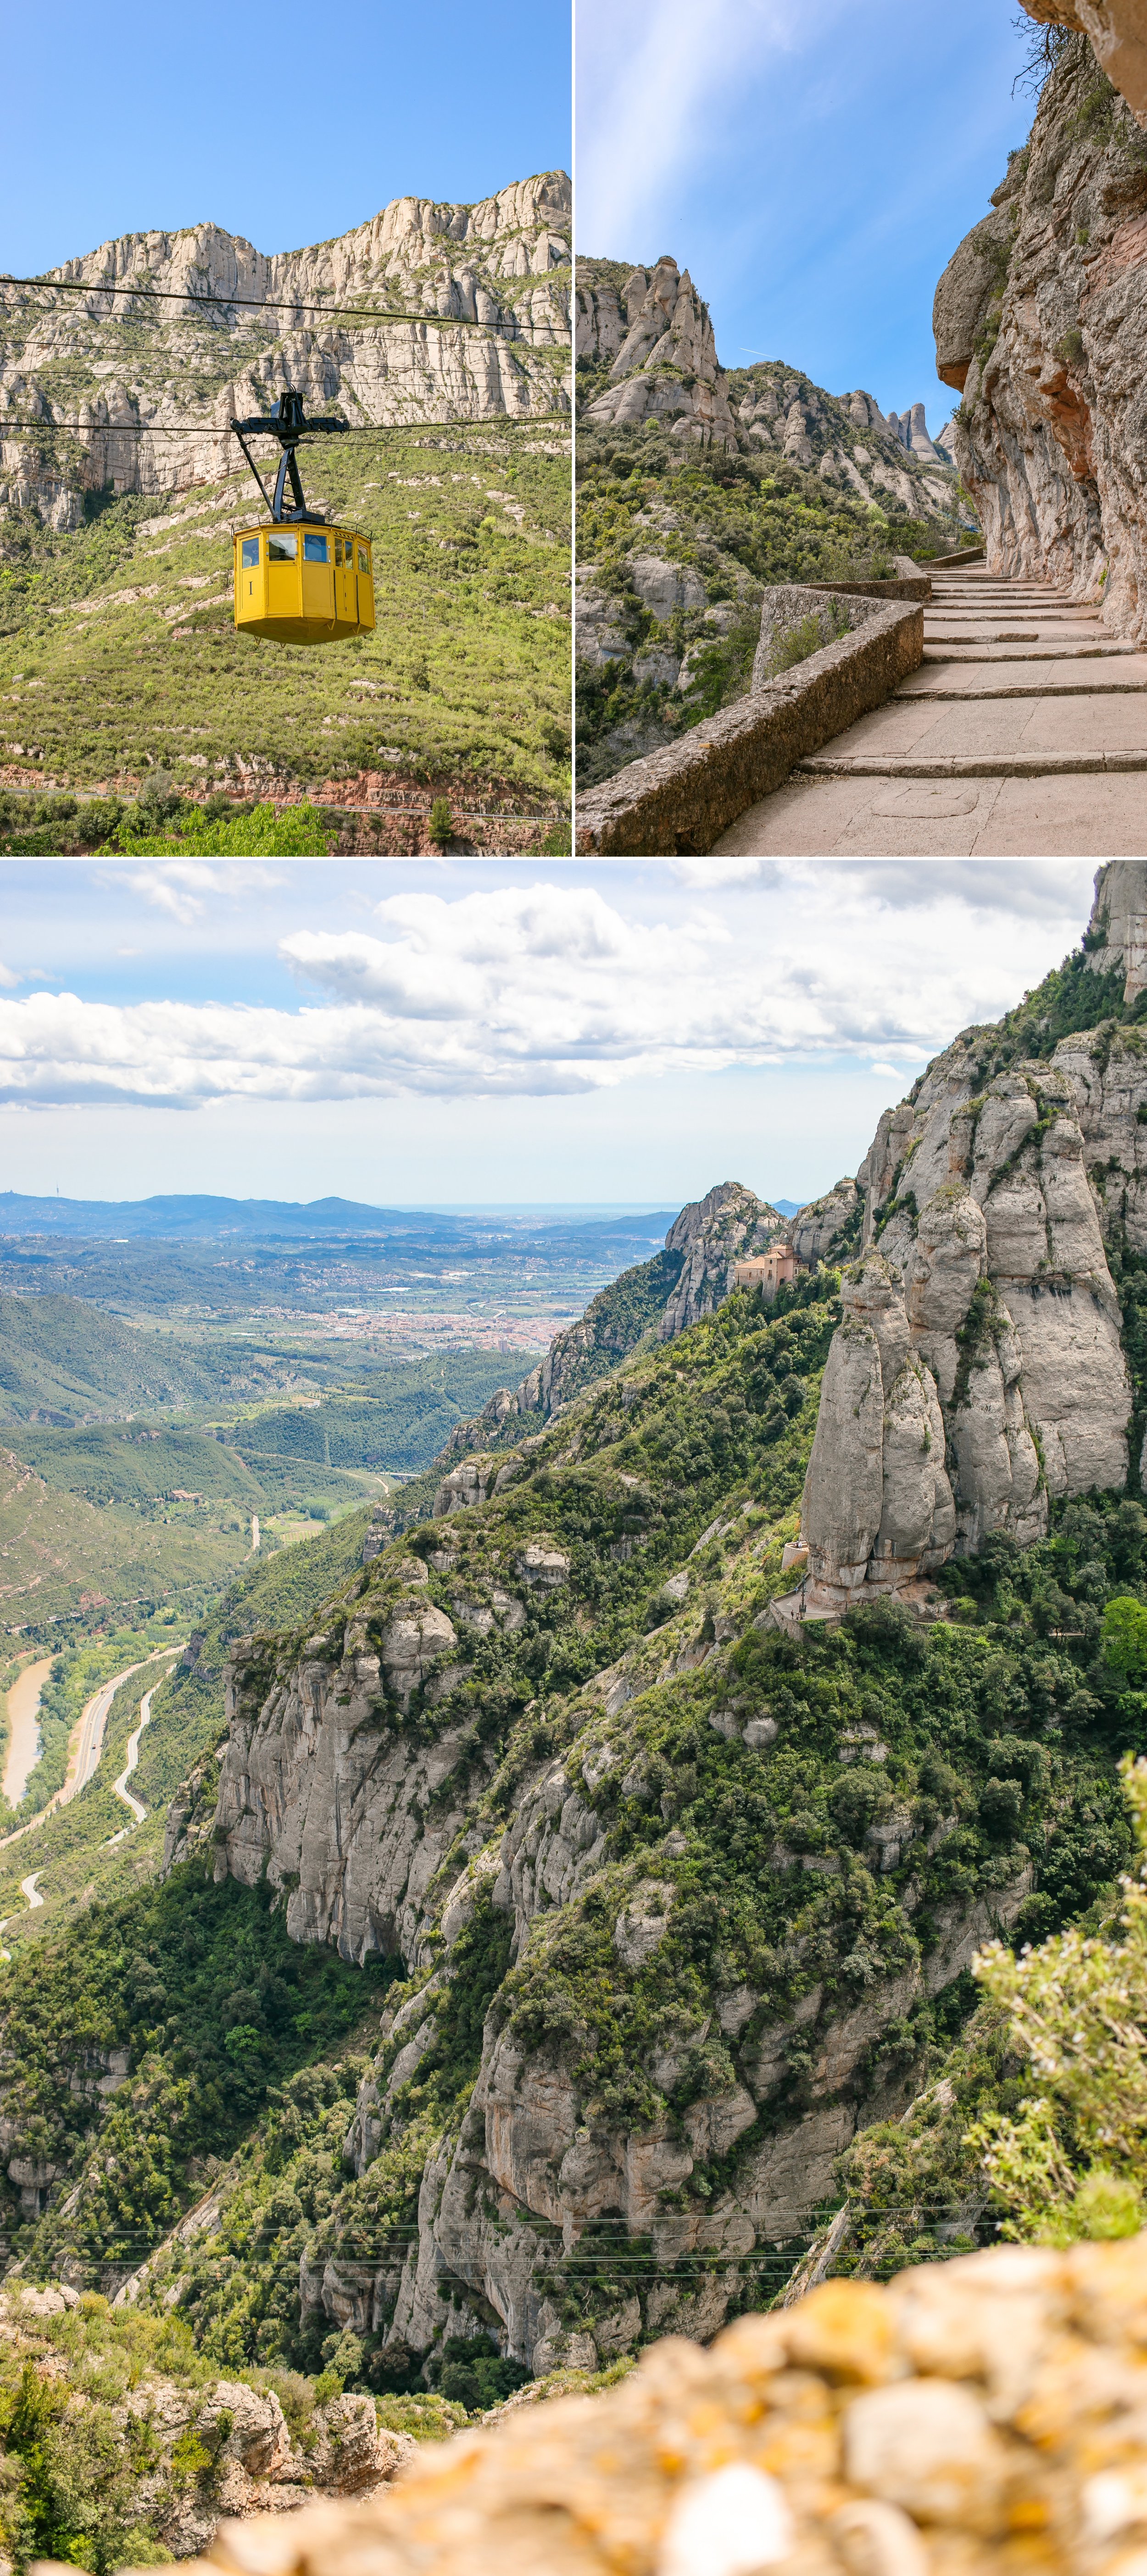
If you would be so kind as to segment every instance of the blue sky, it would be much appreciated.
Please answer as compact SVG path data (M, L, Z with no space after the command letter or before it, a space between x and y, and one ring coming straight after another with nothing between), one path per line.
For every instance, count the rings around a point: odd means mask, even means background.
M117 862L0 860L0 1190L115 1198L178 1190L307 1199L334 1193L385 1204L609 1202L675 1208L724 1179L742 1180L766 1197L809 1198L858 1165L880 1116L961 1026L998 1016L1079 940L1090 910L1092 869L1079 861Z
M271 12L208 1L192 12L126 0L103 25L77 0L61 0L47 23L34 9L10 13L4 37L8 97L26 101L28 113L8 118L0 193L0 269L30 275L130 230L175 229L209 219L271 253L337 236L405 193L470 203L540 169L570 165L570 0L493 0L478 13L454 0L415 10L391 0L342 0L336 13L280 0Z
M968 0L958 9L879 0L707 0L578 0L578 239L581 252L649 263L667 251L689 270L711 309L722 363L742 367L760 356L781 358L836 394L863 385L886 412L923 399L931 429L941 427L957 397L937 383L930 323L935 283L964 233L984 214L1012 147L1027 137L1034 102L1010 90L1030 38L1015 34L1013 0Z

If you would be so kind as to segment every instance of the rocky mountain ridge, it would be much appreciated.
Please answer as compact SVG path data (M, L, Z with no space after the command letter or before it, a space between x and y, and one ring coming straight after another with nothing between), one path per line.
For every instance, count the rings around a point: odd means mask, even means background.
M607 386L586 404L586 417L600 429L639 427L648 421L666 424L673 439L726 451L773 451L856 493L878 509L890 494L911 513L952 510L951 457L928 437L923 403L885 419L872 397L861 391L834 398L798 371L770 361L730 372L719 363L711 318L688 273L665 256L651 269L578 259L575 296L575 358L586 376L606 368ZM904 462L905 453L922 472L915 476Z
M688 274L664 257L652 270L599 260L580 260L577 267L578 505L577 533L578 779L589 787L744 693L750 685L764 588L779 582L884 578L898 551L952 551L966 533L971 518L947 461L926 437L921 405L893 420L864 392L837 399L779 361L727 372L717 358L711 319Z
M1103 870L1086 945L996 1027L964 1032L880 1125L865 1165L792 1221L800 1275L766 1303L720 1276L721 1230L758 1220L729 1184L678 1220L692 1321L661 1303L617 1367L579 1387L526 1442L462 1457L422 1516L300 1600L295 1623L232 1637L224 1739L212 1744L205 1698L195 1739L207 1748L170 1810L163 1905L178 1922L250 1916L241 1990L224 1998L236 2067L259 2045L285 1964L362 1982L354 2051L291 2077L215 2178L201 2229L169 2234L148 2259L146 2299L219 2351L332 2372L355 2388L442 2388L456 2366L596 2369L667 2330L701 2339L783 2282L859 2131L882 2171L968 2014L968 1961L994 1929L1037 1940L1110 1894L1129 1841L1115 1768L1141 1701L1104 1657L1105 1603L1147 1594L1147 1515L1133 1496L1147 1411L1147 1206L1139 1173L1147 864ZM63 2272L91 2257L118 2162L155 2134L156 1971L135 1966L149 2025L111 2105L73 2107L63 2055L8 2083L9 2155L54 2152L27 2258ZM995 2231L986 2185L964 2159L957 2194L912 2215L932 2258ZM865 1496L876 1455L882 1510L860 1562L833 1548L824 1515ZM252 1943L262 1915L278 1969L264 1981ZM809 1588L795 1603L802 1498ZM839 1397L859 1344L869 1376Z
M558 171L523 179L472 207L402 198L350 233L309 249L269 256L209 223L178 233L132 234L64 264L51 276L92 291L53 298L0 284L0 510L30 508L58 530L81 524L85 490L164 492L220 477L239 460L225 427L230 417L269 409L287 384L302 392L310 412L337 410L354 426L538 418L568 413L570 182ZM238 299L197 314L132 298L138 287ZM44 423L41 436L4 438L4 413ZM368 318L323 319L324 304L358 307ZM389 308L414 319L369 321L370 312ZM190 414L206 423L203 433L180 434ZM57 421L81 423L76 433L52 426Z
M684 1972L693 1887L690 1763L754 1801L756 1772L778 1743L785 1640L752 1619L779 1586L785 1520L732 1497L669 1577L658 1523L690 1512L620 1464L635 1420L649 1437L685 1378L694 1407L718 1422L736 1374L744 1300L736 1300L565 1413L528 1459L503 1464L493 1492L392 1546L302 1645L251 1639L234 1656L217 1805L211 1762L171 1814L170 1861L209 1850L215 1874L280 1888L292 1937L332 1942L353 1959L396 1945L408 1972L361 2087L343 2154L355 2180L309 2246L301 2279L302 2308L381 2356L426 2355L495 2312L509 2352L535 2370L597 2364L645 2331L712 2332L753 2249L795 2236L859 2121L885 2115L904 2097L896 2070L873 2071L884 2021L949 1988L991 1926L1012 1920L1033 1884L1027 1855L997 1856L972 1901L937 1878L927 1956L883 1878L916 1840L909 1804L860 1796L871 1825L869 1932L882 1963L879 1998L851 1998L839 1986L832 1937L798 1973L784 2005L730 1951L715 1993ZM587 1514L597 1563L650 1602L645 1633L568 1698L555 1735L553 1698L535 1699L507 1740L482 1720L493 1673L540 1636L588 1614ZM787 1360L763 1483L776 1499L791 1487L789 1424L800 1428L832 1315L818 1295L763 1330L774 1373ZM480 2066L465 2109L439 2129L421 2117L479 1958L488 1961ZM794 1849L775 1825L758 1855L794 1927L821 1890L834 1917L834 1861ZM652 2244L653 2258L619 2300L607 2264L579 2286L564 2254L617 2224ZM417 2226L365 2261L357 2252L396 2165L415 2153L420 2172ZM889 1752L854 1701L841 1760L883 1767ZM791 2053L809 2034L809 2085L786 2111ZM595 1979L597 2039L576 2030L590 2002L584 1975ZM620 2033L657 1998L646 2040ZM696 1750L672 1750L674 1723Z
M560 1409L613 1369L648 1335L665 1342L714 1310L729 1292L734 1262L788 1236L790 1229L778 1211L737 1182L718 1184L702 1201L686 1205L668 1230L663 1253L623 1273L595 1297L577 1322L557 1335L541 1361L515 1389L497 1389L477 1418L457 1426L430 1477L402 1495L403 1524L429 1505L436 1512L451 1509L452 1461L476 1450L490 1453L520 1444L528 1433L539 1431ZM477 1489L473 1475L457 1477L456 1495L471 1498Z
M1123 1318L1107 1255L1147 1248L1147 1172L1141 1139L1147 1116L1147 1046L1139 1020L1070 1030L1048 1051L1026 1056L1021 1042L999 1050L992 1031L969 1030L931 1065L906 1102L885 1113L854 1186L863 1211L859 1263L843 1282L844 1318L830 1350L804 1501L807 1606L835 1612L867 1591L908 1593L959 1549L973 1552L996 1530L1027 1546L1047 1533L1051 1501L1128 1484L1134 1393L1123 1346ZM1123 1011L1137 1011L1143 984L1147 865L1116 861L1101 869L1076 983L1100 976ZM848 1185L840 1184L831 1206L802 1210L797 1240L816 1228L838 1244ZM1136 1482L1143 1476L1143 1423L1133 1426Z
M989 212L956 250L937 288L934 315L938 372L963 397L956 418L956 452L961 474L982 518L991 571L1049 579L1081 599L1095 600L1114 634L1147 636L1147 528L1141 466L1147 422L1143 361L1147 325L1147 138L1080 34L1070 36L1045 84L1027 146L1012 155Z

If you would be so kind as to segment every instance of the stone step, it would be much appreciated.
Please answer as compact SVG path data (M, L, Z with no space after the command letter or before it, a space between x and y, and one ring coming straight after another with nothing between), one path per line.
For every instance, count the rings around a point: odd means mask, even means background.
M993 617L959 618L925 607L925 625L953 634L954 638L972 641L1002 622L1010 627L1022 625L1050 632L1101 633L1105 632L1100 621L1074 615L1054 616L1042 611L1000 610Z
M964 649L963 658L974 660L979 658L978 652L970 648L981 645L985 647L1004 645L1036 645L1050 641L1047 631L1024 627L1006 627L993 630L990 634L974 638L948 635L941 629L925 627L924 642L933 646L942 645L951 650ZM1066 640L1077 642L1083 640L1073 631Z
M961 688L928 685L920 688L904 687L893 693L890 703L909 701L968 703L984 700L1044 698L1053 695L1058 699L1089 696L1102 697L1140 693L1147 694L1147 677L1140 679L1113 679L1101 685L1069 682L1053 686L1047 682L1005 684L997 688L972 686Z
M1140 653L1144 648L1131 642L1115 641L1100 643L1048 643L1018 653L989 646L975 653L962 650L954 659L951 639L931 639L925 635L924 665L946 661L957 667L967 667L978 662L1013 661L1031 662L1104 659Z
M966 632L1006 618L1009 622L1027 621L1055 625L1102 625L1101 621L1071 609L1050 609L1043 602L998 602L973 610L959 610L934 600L924 603L924 615Z
M1103 618L1090 618L1083 608L1047 608L1033 600L1027 605L1021 600L1001 600L997 608L946 608L942 600L931 600L925 606L925 618L941 618L944 626L992 626L996 618L1034 618L1037 626L1103 626Z
M1044 777L1124 773L1147 773L1147 745L1143 749L1060 755L1045 753L965 756L867 755L815 755L794 765L793 776L820 778L950 779L1001 778L1035 779Z

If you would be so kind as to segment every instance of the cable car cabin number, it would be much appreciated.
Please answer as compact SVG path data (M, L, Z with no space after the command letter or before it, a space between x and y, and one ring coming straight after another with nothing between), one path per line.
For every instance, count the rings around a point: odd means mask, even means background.
M286 644L319 644L355 636L375 629L372 557L369 540L355 531L295 523L239 531L235 537L234 621L236 629Z

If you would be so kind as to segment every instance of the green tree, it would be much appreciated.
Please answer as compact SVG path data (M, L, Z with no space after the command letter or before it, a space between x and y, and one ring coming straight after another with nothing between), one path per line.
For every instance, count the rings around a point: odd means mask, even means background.
M454 822L449 801L444 795L434 798L431 808L428 825L428 836L432 844L443 847L454 837Z
M1147 2172L1147 1762L1127 1756L1121 1766L1139 1856L1136 1874L1123 1878L1122 1940L1085 1936L1076 1926L1017 1956L996 1940L974 1962L976 1977L1007 2014L1011 2044L1028 2059L1034 2082L1016 2114L993 2109L968 2134L966 2143L979 2151L984 2170L1008 2212L1002 2231L1008 2236L1062 2244L1084 2236L1127 2236L1141 2228Z
M291 855L329 855L334 828L308 800L277 810L270 802L229 820L210 821L193 818L177 830L133 829L130 815L101 854L160 855L246 855L272 857Z
M106 2405L74 2400L65 2382L46 2377L31 2359L24 2364L17 2386L0 2396L0 2427L6 2466L2 2511L4 2533L18 2576L34 2560L53 2560L104 2576L125 2562L150 2563L167 2554L158 2550L152 2534L132 2519L137 2472Z
M1109 1601L1103 1611L1101 1629L1103 1659L1110 1668L1124 1676L1128 1683L1137 1684L1147 1680L1147 1609L1136 1597L1120 1595Z

